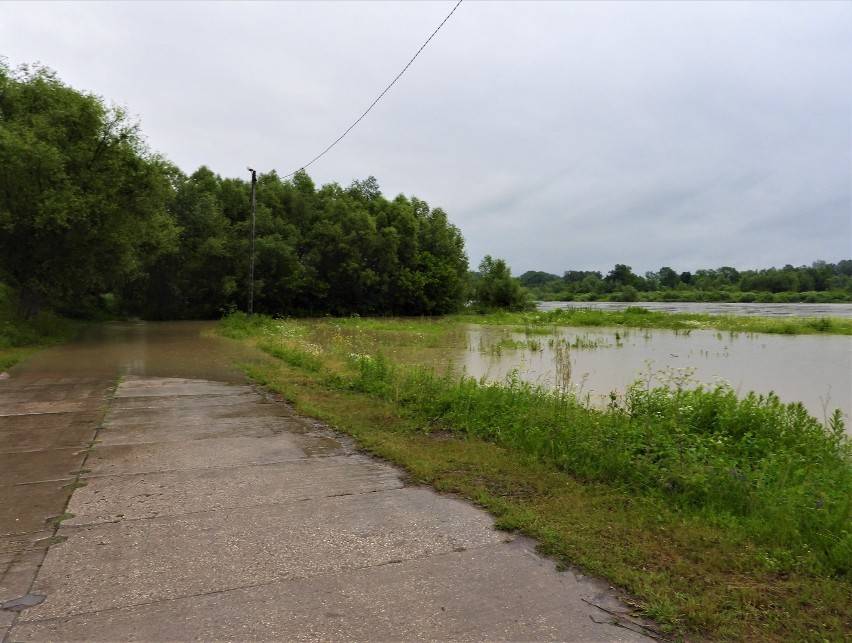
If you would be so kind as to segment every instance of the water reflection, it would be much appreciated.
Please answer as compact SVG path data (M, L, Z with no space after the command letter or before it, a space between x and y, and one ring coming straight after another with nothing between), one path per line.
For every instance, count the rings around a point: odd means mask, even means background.
M690 332L600 329L559 329L550 335L529 335L491 328L470 327L467 349L458 354L456 361L470 375L496 381L502 380L515 368L521 379L548 387L556 387L560 377L555 348L558 343L570 345L571 386L575 391L597 402L614 390L623 391L640 373L648 370L648 360L654 372L669 369L694 369L693 377L700 382L711 385L720 380L727 382L741 395L751 391L763 394L773 391L785 402L800 401L816 418L823 420L826 410L840 409L848 418L852 412L852 338L842 336L739 334L700 330Z

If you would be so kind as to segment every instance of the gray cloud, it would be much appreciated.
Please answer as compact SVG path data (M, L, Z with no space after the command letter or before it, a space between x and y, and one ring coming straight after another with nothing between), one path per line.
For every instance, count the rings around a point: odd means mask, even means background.
M852 254L852 4L835 2L629 3L474 2L466 1L397 84L341 144L308 170L318 183L376 176L385 194L412 193L446 210L465 235L472 266L486 253L507 259L516 275L526 270L609 269L616 263L628 263L639 273L666 265L682 270L728 265L745 268L847 258ZM391 80L453 6L454 2L352 3L27 3L0 4L0 51L13 65L41 60L71 85L105 96L139 114L150 144L189 173L203 163L225 176L243 176L246 164L285 175L310 160L343 132Z

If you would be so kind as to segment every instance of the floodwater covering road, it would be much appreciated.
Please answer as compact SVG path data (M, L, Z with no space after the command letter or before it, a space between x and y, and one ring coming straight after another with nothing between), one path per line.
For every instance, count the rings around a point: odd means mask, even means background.
M649 633L602 584L572 572L557 572L552 562L536 556L532 542L493 530L491 517L471 505L405 484L398 470L362 454L318 423L295 415L285 404L246 382L233 360L265 359L234 342L210 335L207 324L137 322L90 326L76 342L42 352L0 380L0 628L3 641L68 640L531 640L640 641Z

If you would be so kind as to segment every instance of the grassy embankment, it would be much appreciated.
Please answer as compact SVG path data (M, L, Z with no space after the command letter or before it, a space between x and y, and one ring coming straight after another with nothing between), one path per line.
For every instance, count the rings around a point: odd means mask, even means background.
M397 351L436 349L463 341L465 317L437 320L353 320L292 321L235 315L222 322L222 333L252 342L278 360L246 367L248 374L294 403L297 409L353 436L363 448L407 468L413 481L467 497L494 513L499 527L537 537L545 554L604 578L627 593L639 613L655 619L672 635L730 640L848 640L852 633L849 606L852 602L852 449L837 415L824 427L797 405L755 395L740 400L727 388L690 390L675 373L664 388L640 381L605 410L590 409L565 392L545 391L513 378L498 386L421 367L403 367L387 356ZM532 313L475 319L520 327L589 318L574 313ZM725 323L745 332L774 322L762 320L680 320L670 317L669 323ZM665 322L659 315L634 312L606 323L639 326L638 316L657 328ZM828 320L826 331L849 333L848 322ZM800 321L801 328L815 330L825 322ZM790 320L780 320L779 332L790 332Z
M0 373L23 360L34 352L42 348L65 341L73 334L75 327L74 323L48 312L43 312L34 320L29 321L21 318L17 313L15 298L5 285L0 282Z

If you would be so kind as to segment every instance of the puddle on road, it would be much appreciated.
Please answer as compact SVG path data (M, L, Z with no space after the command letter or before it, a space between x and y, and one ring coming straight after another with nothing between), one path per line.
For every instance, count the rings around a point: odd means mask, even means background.
M299 445L306 457L319 457L335 455L340 455L346 452L340 440L327 436L315 433L306 433L303 438L299 440Z
M18 598L5 601L0 607L0 609L7 611L20 612L27 608L39 605L46 599L46 595L31 594L27 594Z

